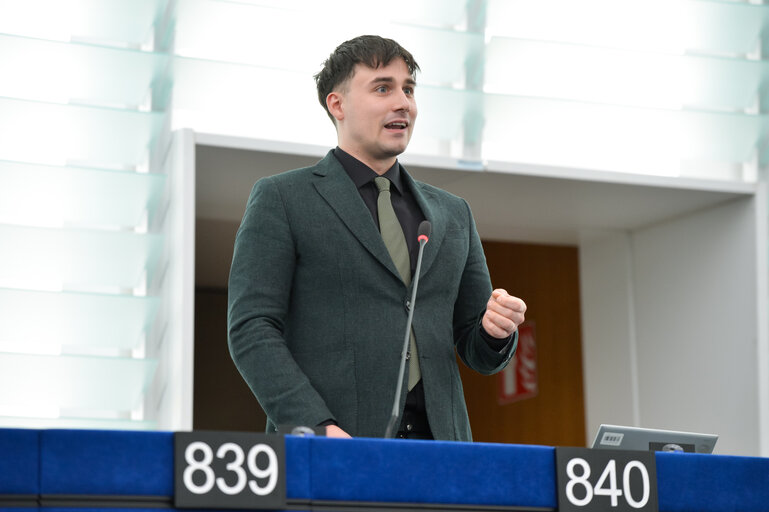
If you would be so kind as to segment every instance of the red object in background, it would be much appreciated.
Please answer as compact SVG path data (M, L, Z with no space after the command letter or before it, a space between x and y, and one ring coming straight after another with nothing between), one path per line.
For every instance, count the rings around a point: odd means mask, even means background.
M528 323L518 328L519 337L517 350L515 355L506 368L497 375L498 404L502 405L537 396L538 391L537 358L536 344L534 333L534 326Z

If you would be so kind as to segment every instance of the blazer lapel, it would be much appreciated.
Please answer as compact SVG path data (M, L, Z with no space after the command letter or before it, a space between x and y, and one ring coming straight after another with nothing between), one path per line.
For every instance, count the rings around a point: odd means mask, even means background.
M438 206L437 199L432 192L419 186L407 172L403 172L404 176L414 195L425 217L431 224L431 233L429 240L424 249L420 274L420 279L427 273L433 264L439 252L440 247L445 237L447 226L447 221L442 211Z
M314 174L322 179L315 180L314 186L318 192L337 214L342 221L365 248L401 282L401 278L390 256L371 215L354 184L335 157L330 151L317 165Z

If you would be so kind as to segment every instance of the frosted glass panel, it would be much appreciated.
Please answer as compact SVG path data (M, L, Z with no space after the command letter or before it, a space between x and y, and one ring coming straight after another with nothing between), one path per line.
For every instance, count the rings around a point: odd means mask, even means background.
M56 167L0 161L0 223L55 227L76 226L115 229L132 229L145 223L160 207L167 176L160 174L110 171L69 167Z
M420 66L421 70L417 76L417 83L442 86L465 87L467 82L467 73L476 72L475 78L479 84L482 77L482 60L479 58L483 51L484 44L483 35L433 29L425 29L406 26L394 26L392 31L388 33L414 56Z
M423 70L418 80L437 85L456 85L464 82L466 60L482 50L483 36L455 31L415 26L416 21L408 20L409 24L391 22L379 6L365 2L351 2L351 10L333 7L337 15L329 18L327 4L313 2L314 7L298 10L259 6L251 3L225 2L209 0L189 0L179 5L175 53L181 56L304 72L307 81L320 70L322 63L341 42L361 34L374 33L395 39L413 53ZM412 17L412 8L400 12L388 6L387 12L400 19ZM459 10L461 2L447 2L449 9ZM323 15L313 11L323 10Z
M387 10L391 12L393 21L417 25L431 26L447 28L464 28L467 24L467 0L424 0L417 2L410 0L399 0L392 4L388 4ZM359 0L348 0L350 4L360 4ZM381 16L382 10L381 4L375 8Z
M388 2L386 11L379 6L372 6L358 0L336 0L334 4L334 16L370 17L372 13L379 17L389 16L392 20L420 25L455 28L465 24L466 12L466 0L422 0L418 2L407 0L392 0ZM298 13L328 14L328 3L320 2L316 0L216 0L220 3L238 3L252 6L267 7L289 10Z
M174 112L174 128L189 127L201 132L328 145L336 145L336 135L333 125L318 101L314 82L310 73L298 72L190 59L178 58L175 63Z
M486 99L487 121L485 135L484 154L488 159L649 174L680 175L700 163L706 163L701 173L711 164L718 167L714 174L700 177L723 179L742 179L742 164L754 157L756 144L767 135L768 115L761 116L639 109L565 101L544 100L488 95Z
M54 165L82 165L131 170L148 166L151 148L163 120L163 113L145 113L84 107L79 107L29 101L0 98L0 155L0 159Z
M762 29L769 20L769 6L735 2L668 0L627 1L603 0L587 0L576 2L569 0L489 0L487 20L488 34L535 40L567 42L615 48L681 53L695 51L726 55L744 55L757 49Z
M176 127L186 126L202 132L315 144L332 147L336 145L336 133L332 123L319 103L314 83L309 74L273 69L180 58L176 60L174 97L175 109L174 123ZM473 96L480 100L480 95L462 90L419 85L416 94L419 112L410 151L417 153L440 153L461 142L463 120L469 108L467 99ZM265 101L264 98L274 96L276 83L290 101ZM461 156L457 149L454 156Z
M4 408L24 407L32 404L41 410L48 410L68 408L99 411L130 411L139 405L145 388L157 364L155 361L120 358L62 356L46 356L0 353L0 389L14 389L13 393L0 393L0 411Z
M40 38L67 41L72 39L87 40L138 47L142 44L152 40L154 19L157 13L167 4L166 0L0 0L0 32Z
M316 70L327 56L340 42L363 33L380 33L386 22L379 17L372 17L360 24L350 25L349 20L343 16L325 17L322 24L312 12L297 13L291 10L263 7L233 2L220 2L208 0L187 0L178 5L176 32L175 53L182 56L259 65L283 69L301 69Z
M422 154L438 154L455 158L462 158L462 153L465 118L474 104L474 100L482 101L481 94L461 90L422 86L418 86L416 95L419 112L411 142L409 146L409 153Z
M0 416L0 426L4 428L25 428L48 429L56 428L63 429L70 429L74 428L83 429L118 430L152 430L157 428L156 422L150 421L144 421L124 419L102 419L69 417L65 418L44 418L16 417Z
M163 242L161 235L143 233L30 228L0 224L0 240L5 247L12 247L13 251L0 251L0 287L50 290L57 289L114 293L129 292L137 288L146 289L146 277L152 274L159 263L159 256Z
M761 90L769 80L769 66L767 62L628 51L494 37L488 45L484 88L486 92L538 97L546 97L645 107L679 109L683 107L737 111L755 107Z
M168 62L169 56L131 50L112 49L82 44L70 44L14 36L0 35L0 67L3 71L3 79L0 83L0 96L7 97L65 103L81 103L131 109L149 109L151 105L152 85L163 74Z
M166 158L171 114L168 110L173 55L153 51L167 46L172 36L175 2L167 0L0 0L0 173L0 319L0 390L0 425L111 428L154 428L145 418L144 390L155 373L157 361L146 358L147 350L161 344L166 324L177 321L171 316L156 322L161 296L167 293L161 280L165 269L163 222L168 200L166 175L155 174Z
M39 353L55 353L72 350L79 351L101 347L106 349L129 350L136 348L144 341L144 335L154 318L159 304L158 297L130 297L77 293L61 293L0 289L0 308L3 320L0 324L0 351L17 351L26 350Z

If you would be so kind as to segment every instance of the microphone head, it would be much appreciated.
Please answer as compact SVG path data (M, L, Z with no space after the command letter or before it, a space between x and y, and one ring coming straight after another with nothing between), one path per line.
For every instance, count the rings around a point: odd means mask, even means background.
M418 228L418 241L423 242L421 241L427 242L431 233L431 224L428 220L423 220L420 224Z

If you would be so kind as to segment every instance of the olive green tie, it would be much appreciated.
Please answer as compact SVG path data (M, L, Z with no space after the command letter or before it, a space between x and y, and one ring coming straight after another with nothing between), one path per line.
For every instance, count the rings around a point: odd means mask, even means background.
M408 248L402 228L393 208L391 200L390 185L390 180L380 176L374 180L379 192L377 203L380 231L391 258L404 283L408 286L411 281L411 266ZM410 390L417 384L421 377L413 328L410 334L410 348L408 390Z

